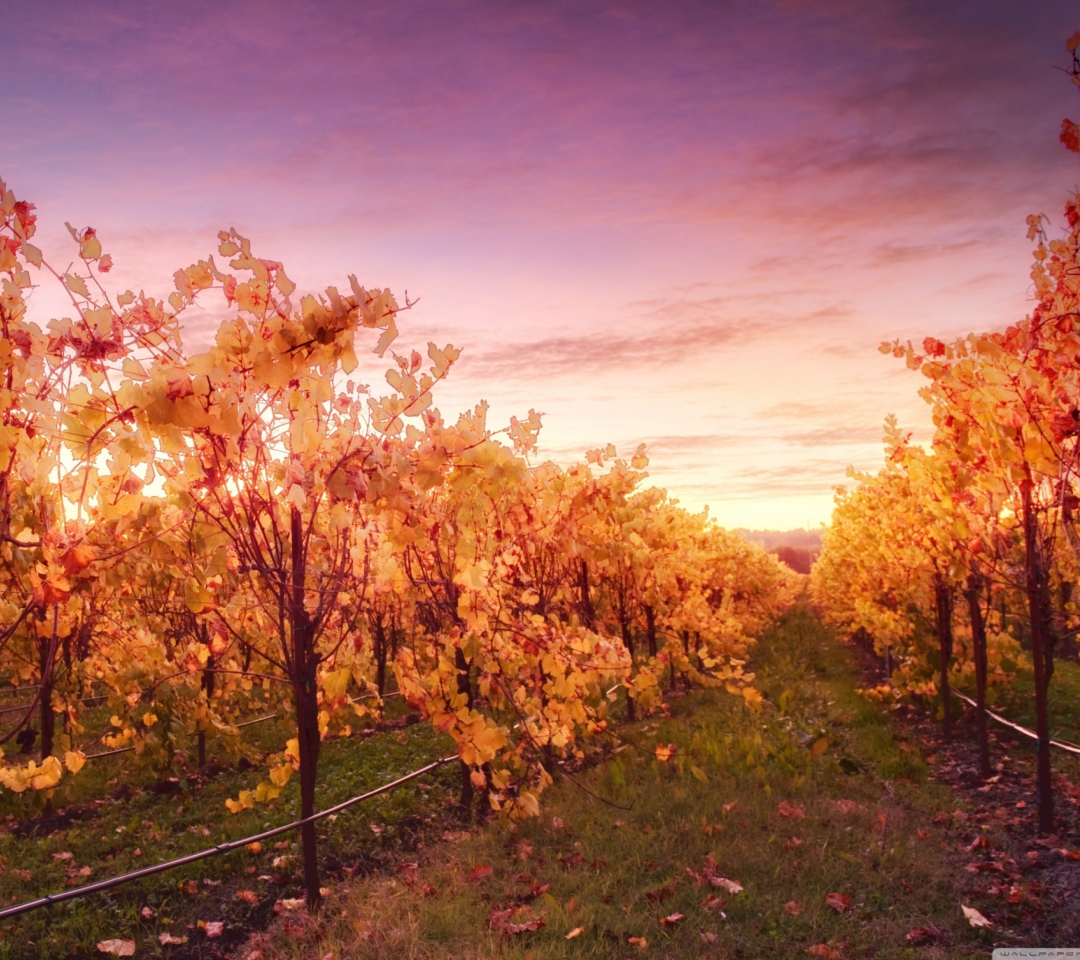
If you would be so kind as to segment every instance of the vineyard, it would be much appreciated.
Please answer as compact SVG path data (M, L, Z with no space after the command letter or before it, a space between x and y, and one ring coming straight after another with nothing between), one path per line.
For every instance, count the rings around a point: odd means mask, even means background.
M721 686L752 708L761 701L745 659L757 633L795 596L797 577L767 554L644 486L645 449L624 460L609 446L569 469L530 461L541 419L533 412L497 431L488 427L484 402L449 424L433 404L433 392L459 356L452 346L394 354L400 308L388 290L367 290L349 277L349 291L299 296L280 263L255 257L247 238L223 231L217 251L234 272L223 272L212 257L177 272L167 301L106 289L111 260L93 229L71 230L79 265L60 272L35 245L35 208L0 184L3 360L0 531L4 581L0 656L12 705L4 710L2 786L50 819L59 804L81 796L78 780L123 751L136 758L131 776L166 784L226 762L258 760L249 783L221 806L233 815L275 802L294 775L299 782L300 850L307 904L314 909L322 896L315 814L324 742L361 735L381 723L393 696L457 747L460 810L513 819L537 816L541 794L568 761L581 760L584 742L608 732L614 711L631 719L658 708L664 691L687 685ZM209 351L188 356L180 334L184 314L213 297L225 316ZM32 273L62 287L72 315L40 326L29 317ZM360 336L390 362L383 396L354 379ZM270 721L280 736L247 741L240 730Z
M1080 193L1067 201L1064 234L1032 215L1034 309L1008 329L880 348L922 374L935 432L920 446L889 416L881 470L849 473L809 577L649 485L645 444L623 457L611 444L566 467L538 459L539 413L491 426L486 402L446 420L435 399L461 354L453 345L399 348L411 303L357 281L306 294L234 229L218 233L216 254L175 272L166 299L110 288L112 261L95 229L69 227L74 260L38 248L36 208L0 181L0 814L0 956L114 955L211 956L606 956L658 941L681 957L723 948L732 956L983 956L990 944L1050 944L1080 931L1071 897L1076 888L1080 666ZM215 318L216 332L202 353L186 348L183 333L194 316ZM33 310L40 291L64 298L66 316L43 319ZM1069 40L1073 80L1080 84L1080 33ZM1078 126L1066 120L1060 140L1080 154Z

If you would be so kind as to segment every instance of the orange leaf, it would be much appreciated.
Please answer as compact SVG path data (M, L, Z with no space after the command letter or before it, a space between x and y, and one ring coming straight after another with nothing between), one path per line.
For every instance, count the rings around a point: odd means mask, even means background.
M826 905L840 913L845 912L851 908L852 902L851 897L844 894L834 892L828 894L825 899Z
M476 865L470 871L468 877L468 883L477 885L488 881L493 873L493 868L488 865Z
M724 905L724 899L711 894L710 893L700 905L703 910L711 912L714 911L720 911Z
M1080 153L1080 126L1070 120L1063 120L1059 138L1063 145L1072 152Z

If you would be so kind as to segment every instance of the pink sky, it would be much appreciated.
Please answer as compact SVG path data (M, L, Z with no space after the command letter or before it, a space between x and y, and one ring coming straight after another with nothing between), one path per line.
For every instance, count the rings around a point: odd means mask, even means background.
M1030 296L1026 214L1057 214L1080 169L1056 140L1062 117L1080 114L1076 91L1062 73L1065 39L1080 26L1074 2L710 2L568 3L465 0L417 3L38 3L5 3L5 138L0 150L0 177L39 208L42 247L58 262L70 257L63 222L94 226L116 261L116 283L164 296L174 270L214 251L216 230L234 225L305 288L344 283L347 274L421 300L400 322L402 349L436 339L465 349L437 402L446 416L486 398L495 424L533 408L545 412L540 455L565 462L609 441L628 454L642 440L650 447L653 480L690 508L704 506L727 526L785 528L825 522L848 463L868 469L881 463L880 424L889 411L926 435L918 377L875 350L882 338L953 335L1022 318ZM188 328L193 346L206 338L210 314Z

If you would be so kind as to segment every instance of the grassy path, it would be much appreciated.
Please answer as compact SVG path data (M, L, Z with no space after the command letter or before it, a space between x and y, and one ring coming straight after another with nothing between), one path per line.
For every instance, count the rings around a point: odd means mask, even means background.
M761 642L753 661L766 702L758 714L722 691L697 692L671 699L671 716L627 727L624 742L612 741L602 762L579 776L580 783L611 802L605 805L564 780L545 796L543 820L512 828L496 823L421 851L396 871L335 890L318 922L297 916L248 947L252 959L287 957L458 958L681 957L766 958L985 958L1007 933L972 928L960 914L969 856L957 850L956 838L932 820L958 803L950 791L929 781L920 748L907 742L884 710L853 693L859 682L846 652L805 607L797 607ZM655 745L671 743L678 749L667 763L656 759ZM506 925L540 920L542 928L506 933Z

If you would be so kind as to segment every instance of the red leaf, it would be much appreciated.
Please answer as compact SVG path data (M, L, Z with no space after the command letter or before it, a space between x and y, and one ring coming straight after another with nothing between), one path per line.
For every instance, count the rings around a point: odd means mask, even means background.
M852 902L851 897L844 894L834 892L828 894L825 899L826 905L840 913L845 912L851 908Z
M1059 137L1060 141L1065 145L1068 150L1076 153L1080 153L1080 127L1075 122L1065 119L1062 123L1061 131Z
M488 881L493 873L493 868L488 865L477 865L470 870L467 881L471 884L477 885Z
M906 935L905 940L915 946L931 944L938 941L942 938L942 931L934 925L924 927L918 927L914 928Z
M661 918L660 923L667 929L672 929L685 919L685 915L678 913L673 913L665 917Z
M672 882L660 888L646 893L645 897L649 902L656 903L661 902L675 893L677 886L677 880Z
M781 801L777 809L777 815L782 818L805 819L805 808L800 804L790 804L786 801Z

